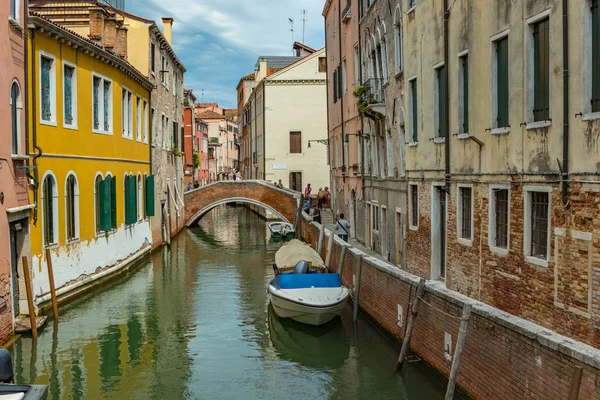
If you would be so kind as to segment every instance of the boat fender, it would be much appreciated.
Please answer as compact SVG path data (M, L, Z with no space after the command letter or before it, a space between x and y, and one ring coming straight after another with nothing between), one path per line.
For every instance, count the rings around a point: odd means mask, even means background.
M0 382L5 383L12 383L14 374L13 369L12 360L9 352L5 349L0 349Z

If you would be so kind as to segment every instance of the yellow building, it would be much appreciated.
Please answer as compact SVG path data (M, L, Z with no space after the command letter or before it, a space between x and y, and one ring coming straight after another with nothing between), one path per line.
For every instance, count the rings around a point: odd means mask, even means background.
M125 267L149 250L152 242L150 219L154 214L154 180L151 174L149 139L151 83L118 54L126 39L117 35L113 53L107 51L89 40L32 13L29 20L29 72L31 76L29 90L30 153L32 158L34 183L32 192L37 214L31 229L32 276L35 299L37 306L49 300L49 284L45 251L50 248L56 286L60 297L66 297L102 278ZM20 305L22 310L26 308L25 291L20 290Z

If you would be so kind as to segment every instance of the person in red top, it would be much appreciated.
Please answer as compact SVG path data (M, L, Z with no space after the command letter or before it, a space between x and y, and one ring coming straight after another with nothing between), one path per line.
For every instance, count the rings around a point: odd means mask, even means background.
M305 197L310 197L310 195L312 191L312 189L310 183L309 183L305 189L305 194L304 192Z

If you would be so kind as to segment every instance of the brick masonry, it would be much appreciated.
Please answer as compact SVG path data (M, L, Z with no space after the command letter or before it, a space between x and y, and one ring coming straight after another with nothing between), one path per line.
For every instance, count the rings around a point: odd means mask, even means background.
M283 215L289 222L293 223L295 218L298 207L298 193L290 190L282 189L277 188L273 185L263 181L219 181L185 193L185 215L189 217L188 226L196 222L202 216L197 214L211 205L217 205L221 202L232 199L248 199L268 206Z
M579 399L600 399L600 350L568 338L448 289L438 282L427 282L424 298L426 303L421 303L411 344L412 349L444 374L449 375L451 363L444 355L444 337L447 332L451 337L451 356L453 355L459 327L459 319L464 304L469 303L474 307L469 323L467 337L458 377L458 384L476 399L564 399L568 397L574 367L583 367L583 375ZM402 340L405 330L408 307L415 294L418 280L416 276L368 255L350 246L345 253L342 281L348 288L353 289L353 272L363 255L359 300L361 310L397 340ZM308 242L315 246L320 226L310 222L305 215L302 225L303 235L310 236ZM330 268L337 272L342 243L336 238L332 249ZM328 234L326 230L322 255L326 256ZM403 321L398 321L398 306L402 307ZM389 365L391 372L395 365Z

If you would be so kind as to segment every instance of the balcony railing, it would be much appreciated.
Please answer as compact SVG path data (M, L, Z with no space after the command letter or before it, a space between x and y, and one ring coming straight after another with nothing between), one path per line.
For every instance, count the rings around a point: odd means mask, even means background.
M380 78L374 78L367 80L364 84L364 93L361 100L365 101L369 104L384 103L383 86L383 80Z

